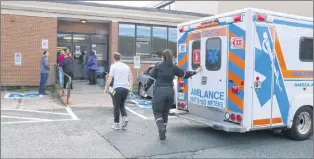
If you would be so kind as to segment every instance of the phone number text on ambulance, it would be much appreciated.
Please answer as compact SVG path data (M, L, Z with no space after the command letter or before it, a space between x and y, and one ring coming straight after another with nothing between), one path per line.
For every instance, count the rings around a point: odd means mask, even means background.
M224 92L214 91L207 90L203 92L202 91L201 89L192 89L190 99L190 101L196 104L199 104L205 106L217 107L222 108L223 106L224 96Z

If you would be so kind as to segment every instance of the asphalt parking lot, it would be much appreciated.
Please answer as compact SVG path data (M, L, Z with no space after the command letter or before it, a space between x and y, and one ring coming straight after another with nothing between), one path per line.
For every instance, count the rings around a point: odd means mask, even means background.
M127 130L123 130L115 131L110 128L113 121L112 113L112 108L97 107L44 110L38 110L41 112L13 111L2 111L1 118L1 157L6 158L90 158L211 158L232 158L230 157L241 158L313 158L313 140L308 140L300 142L292 141L283 136L275 134L269 131L259 131L242 134L217 131L202 125L180 118L170 118L167 134L167 141L158 141L157 131L150 108L139 107L130 103L127 107L130 121ZM18 116L25 119L16 119L4 119L8 116ZM32 122L25 122L31 120L36 120Z

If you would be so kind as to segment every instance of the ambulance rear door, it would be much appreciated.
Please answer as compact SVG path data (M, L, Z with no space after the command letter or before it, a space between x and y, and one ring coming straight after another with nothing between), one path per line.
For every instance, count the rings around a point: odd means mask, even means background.
M201 31L200 52L200 64L203 69L200 73L192 77L191 82L192 87L189 91L189 102L193 105L212 108L225 109L226 107L227 74L226 69L227 69L228 49L228 27L216 27L212 28L205 29ZM191 58L192 62L191 68L193 66L193 62L197 64L199 59L195 57L195 59ZM201 109L204 113L203 117L208 118L208 113L204 112L205 109ZM193 54L197 55L197 51ZM196 67L195 65L193 69Z

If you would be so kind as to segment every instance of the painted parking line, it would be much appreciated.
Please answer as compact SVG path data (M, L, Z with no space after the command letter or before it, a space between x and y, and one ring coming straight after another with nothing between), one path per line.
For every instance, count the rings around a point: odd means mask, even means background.
M1 122L1 125L6 124L12 124L27 123L31 123L46 122L50 122L67 121L76 121L80 119L75 115L70 107L66 107L65 110L66 108L67 113L57 113L45 111L30 110L20 109L12 109L7 111L25 112L28 112L42 114L46 114L59 115L72 117L69 119L57 119L51 120L53 119L39 118L23 117L19 116L1 116L1 118L14 119L18 119L27 120L25 121L15 121L5 122Z
M128 107L126 107L126 109L135 115L145 120L155 120L154 117L148 117L138 113L134 110ZM176 116L168 116L169 120L170 119L178 118Z

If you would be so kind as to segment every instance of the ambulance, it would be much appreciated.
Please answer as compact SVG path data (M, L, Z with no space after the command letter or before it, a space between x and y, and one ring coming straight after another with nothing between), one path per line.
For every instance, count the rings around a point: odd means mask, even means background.
M239 10L179 24L177 29L178 65L182 70L189 71L196 70L197 67L202 66L202 71L189 79L178 78L177 91L176 95L177 101L176 109L172 109L170 113L186 119L197 121L216 129L228 132L238 132L242 133L255 130L270 129L281 130L293 140L306 140L313 134L313 18L299 16L252 8L246 8Z

